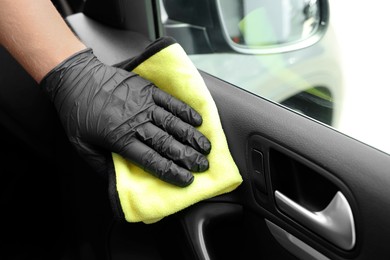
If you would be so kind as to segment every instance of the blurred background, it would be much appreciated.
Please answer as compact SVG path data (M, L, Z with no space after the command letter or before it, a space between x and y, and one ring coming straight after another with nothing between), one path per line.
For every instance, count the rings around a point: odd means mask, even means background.
M373 0L369 1L357 0L330 0L330 18L337 36L341 55L345 92L339 130L355 138L363 141L390 154L390 137L386 138L390 132L389 114L390 110L390 86L389 79L390 73L388 64L390 60L390 38L389 34L390 22L389 18L390 2L383 0Z

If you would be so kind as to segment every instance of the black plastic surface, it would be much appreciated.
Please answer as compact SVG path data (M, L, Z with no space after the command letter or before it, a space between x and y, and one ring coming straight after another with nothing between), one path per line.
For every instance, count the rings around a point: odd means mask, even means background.
M151 42L146 36L136 32L109 27L86 16L82 13L77 13L66 18L67 23L78 36L87 46L92 48L96 56L103 62L109 65L114 65L137 55L142 52L147 45Z
M217 105L232 154L244 179L244 184L240 189L246 206L273 220L280 226L326 255L332 259L387 259L390 253L387 241L390 239L390 225L388 221L390 214L389 200L390 196L390 175L388 171L390 167L390 159L389 155L345 135L331 128L307 118L284 107L253 95L204 73L204 78ZM357 240L356 248L350 252L344 252L332 246L324 245L322 241L311 237L305 228L300 227L292 221L283 221L261 207L257 207L251 190L252 182L245 153L248 139L255 133L265 137L294 152L325 169L347 186L351 192L345 195L352 204L351 206L356 218Z
M239 234L235 232L233 223L238 222L234 220L242 218L243 211L242 206L236 204L226 203L199 203L185 211L182 215L181 221L189 244L193 252L194 259L199 260L219 259L221 258L211 257L218 252L215 245L211 247L209 239L211 235L208 231L210 232L210 225L216 224L214 222L230 220L228 225L224 225L227 232L231 237L225 237L222 245L227 245L227 241L240 241L237 237ZM236 257L240 256L239 250L233 250L229 247L219 251L219 253L225 250L224 255L228 251ZM222 239L221 235L218 240L220 245Z

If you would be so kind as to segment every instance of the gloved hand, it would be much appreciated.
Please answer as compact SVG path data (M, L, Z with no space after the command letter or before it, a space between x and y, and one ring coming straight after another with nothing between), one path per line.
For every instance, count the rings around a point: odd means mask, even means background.
M106 174L109 167L113 167L111 152L119 154L164 181L180 186L188 186L194 178L191 172L202 172L209 168L208 159L204 156L210 152L211 144L208 139L194 128L202 124L202 118L195 110L158 88L150 82L133 73L111 66L105 65L96 58L91 49L86 49L68 58L47 74L40 84L54 104L70 141L85 160L98 172Z

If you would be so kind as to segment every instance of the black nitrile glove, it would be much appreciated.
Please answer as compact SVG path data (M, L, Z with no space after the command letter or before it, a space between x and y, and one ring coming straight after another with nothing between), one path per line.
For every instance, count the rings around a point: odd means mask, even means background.
M194 178L191 172L201 172L207 170L209 166L208 161L204 154L210 153L211 145L207 138L194 128L202 124L202 118L195 110L158 88L150 82L133 73L104 64L95 57L91 49L87 49L73 55L47 74L40 84L54 104L70 141L86 161L100 173L105 174L113 167L111 152L119 154L152 174L165 181L180 186L188 186Z

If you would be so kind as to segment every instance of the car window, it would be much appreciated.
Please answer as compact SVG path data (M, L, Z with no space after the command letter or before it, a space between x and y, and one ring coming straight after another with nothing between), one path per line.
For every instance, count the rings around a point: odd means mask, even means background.
M204 1L160 0L161 27L163 34L172 36L180 43L198 68L255 94L287 107L376 147L386 152L390 152L390 142L386 135L390 129L386 117L389 90L385 77L386 73L385 68L376 58L389 57L388 42L384 36L386 20L385 10L389 10L390 4L380 2L383 8L376 8L375 12L367 13L367 5L359 1L315 0L222 0Z

